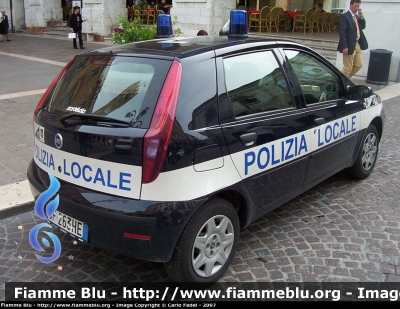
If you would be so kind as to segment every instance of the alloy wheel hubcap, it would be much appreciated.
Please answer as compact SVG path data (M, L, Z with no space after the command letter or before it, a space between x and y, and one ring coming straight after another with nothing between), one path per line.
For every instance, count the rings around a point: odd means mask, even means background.
M220 214L209 219L202 227L195 238L192 250L192 266L197 275L204 277L210 277L219 271L226 263L231 253L234 241L234 229L231 220L227 217Z
M364 171L367 171L371 169L375 161L377 150L377 138L375 134L371 133L366 137L363 147L362 160L362 167Z

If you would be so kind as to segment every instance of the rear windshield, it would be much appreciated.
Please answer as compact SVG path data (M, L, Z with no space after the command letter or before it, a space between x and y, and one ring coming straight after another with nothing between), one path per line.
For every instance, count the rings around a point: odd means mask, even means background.
M134 57L106 55L108 56L87 55L77 57L70 66L59 81L52 94L45 103L44 108L50 112L61 116L70 113L76 113L100 115L128 122L134 127L143 128L148 128L150 123L154 108L172 61Z

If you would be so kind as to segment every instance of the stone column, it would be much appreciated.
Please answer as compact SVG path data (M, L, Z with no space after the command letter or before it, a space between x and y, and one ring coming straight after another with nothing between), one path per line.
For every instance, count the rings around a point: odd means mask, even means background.
M222 27L229 19L231 10L236 8L236 0L173 0L173 5L170 11L171 18L173 25L173 30L180 28L182 32L181 36L196 36L198 31L202 29L207 31L209 35L218 35Z
M128 19L128 15L125 0L82 0L83 2L81 12L83 19L88 19L88 21L83 23L83 27L82 32L87 33L93 34L94 40L101 41L104 39L104 36L108 36L112 33L114 28L118 27L118 20L120 15L121 15Z
M52 26L57 24L61 24L63 16L60 0L24 0L25 18L26 29L26 33L31 34L41 34L47 30L48 26Z
M326 12L331 12L332 4L332 0L325 0L323 3L323 10Z

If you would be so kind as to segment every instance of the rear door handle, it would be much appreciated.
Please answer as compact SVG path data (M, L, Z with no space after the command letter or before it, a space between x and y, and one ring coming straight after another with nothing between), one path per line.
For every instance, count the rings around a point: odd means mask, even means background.
M317 118L314 120L317 125L321 125L325 123L325 118Z
M251 133L247 133L240 136L241 141L243 142L245 146L249 146L253 145L256 141L257 137L257 133L253 132Z

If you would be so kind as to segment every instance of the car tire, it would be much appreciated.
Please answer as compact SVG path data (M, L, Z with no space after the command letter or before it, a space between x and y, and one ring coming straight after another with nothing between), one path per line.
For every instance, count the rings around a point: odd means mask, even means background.
M371 173L375 165L377 159L379 147L379 134L375 126L371 124L366 131L355 161L353 165L346 169L347 173L352 177L358 179L363 179L368 177Z
M239 232L240 228L238 215L232 204L225 200L220 198L216 198L209 201L199 208L190 220L184 229L176 245L171 259L165 263L166 272L173 281L183 283L205 284L205 285L214 283L223 275L230 265L236 251L239 237Z

